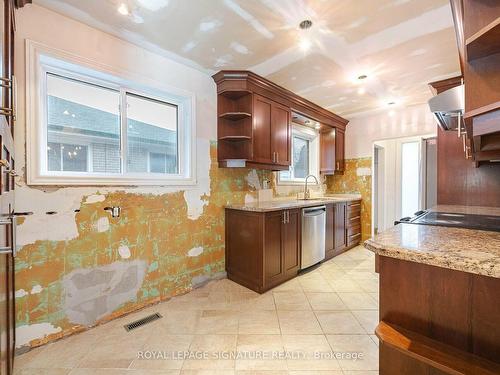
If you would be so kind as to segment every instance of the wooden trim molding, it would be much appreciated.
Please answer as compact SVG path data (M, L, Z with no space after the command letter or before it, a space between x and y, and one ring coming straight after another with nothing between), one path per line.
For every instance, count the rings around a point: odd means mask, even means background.
M27 4L31 4L32 2L32 0L14 0L14 4L16 8L21 8L25 6Z
M403 354L429 366L450 375L463 374L492 375L500 373L500 365L465 351L459 350L451 346L429 338L423 335L409 331L395 325L381 321L376 328L375 332L382 344L400 352Z
M457 86L461 85L463 82L463 76L461 75L459 76L458 76L442 80L429 83L430 88L433 95L436 95L442 92Z
M212 76L218 87L218 94L234 89L236 83L246 82L248 86L247 89L251 89L265 96L271 96L271 99L277 100L281 99L282 103L290 106L292 111L306 116L323 124L344 130L349 121L302 97L285 88L276 84L269 80L250 71L240 70L222 70Z

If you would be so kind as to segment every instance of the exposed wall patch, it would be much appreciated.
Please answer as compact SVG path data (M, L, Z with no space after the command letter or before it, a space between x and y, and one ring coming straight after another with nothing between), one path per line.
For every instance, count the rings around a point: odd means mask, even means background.
M70 322L79 324L88 325L95 323L97 320L111 313L124 303L135 299L137 293L143 282L147 266L146 261L142 260L135 260L130 262L118 261L105 266L97 267L90 269L77 269L64 276L63 280L64 294L64 309Z
M27 295L28 295L28 291L27 293L24 289L20 289L15 291L15 298L21 298Z
M204 249L202 248L204 247L195 247L191 249L190 249L187 254L190 257L194 257L198 256L202 254Z
M109 230L110 225L108 217L102 217L98 219L96 223L96 228L98 232L104 232Z
M106 198L105 195L99 194L95 194L93 195L87 196L85 200L85 204L90 204L99 202L103 202L105 199Z
M63 330L59 327L56 327L49 323L38 323L34 324L28 325L23 325L16 328L16 347L18 348L25 345L28 345L32 340L42 338L48 335L57 333Z
M131 254L130 250L128 246L122 244L122 245L119 246L118 251L119 254L122 259L126 259L130 258Z
M34 287L32 288L30 293L32 294L36 294L40 293L43 289L41 285L34 285L36 286L32 286Z

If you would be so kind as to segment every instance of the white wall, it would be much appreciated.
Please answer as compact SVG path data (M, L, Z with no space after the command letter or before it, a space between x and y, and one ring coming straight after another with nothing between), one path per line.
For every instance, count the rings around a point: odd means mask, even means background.
M373 142L381 140L429 134L435 134L437 130L437 125L431 113L428 108L427 103L410 107L394 108L392 116L389 110L375 114L361 116L350 119L346 132L345 158L349 159L354 158L371 157L373 150Z

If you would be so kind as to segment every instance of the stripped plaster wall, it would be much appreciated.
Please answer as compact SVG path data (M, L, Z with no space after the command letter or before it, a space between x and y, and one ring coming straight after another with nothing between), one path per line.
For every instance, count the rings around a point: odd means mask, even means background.
M272 173L246 169L218 169L216 161L216 91L214 82L208 75L137 47L107 34L35 5L20 10L17 17L16 54L16 68L19 90L19 114L15 130L17 167L25 173L26 154L25 149L25 40L29 39L95 61L147 82L155 81L196 94L197 158L197 185L188 187L35 187L26 185L24 173L16 181L16 210L35 213L18 222L18 255L16 259L16 329L18 346L36 346L151 304L188 291L209 279L224 276L224 245L223 206L229 203L240 203L256 199L264 179L273 181ZM115 205L122 206L122 216L113 220L103 207ZM57 211L49 216L48 211Z

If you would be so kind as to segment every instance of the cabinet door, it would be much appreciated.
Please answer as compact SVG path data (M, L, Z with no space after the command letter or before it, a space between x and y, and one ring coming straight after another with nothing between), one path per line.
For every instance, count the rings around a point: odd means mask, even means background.
M271 123L273 102L266 98L256 94L254 94L253 111L253 156L252 160L255 162L269 164L273 163L273 152L271 142L272 137L271 134Z
M335 160L336 158L335 166L335 170L339 172L343 172L345 167L345 134L344 132L337 129L336 131L335 140Z
M300 235L301 231L300 224L301 226L300 217L300 210L295 209L293 210L287 210L285 216L287 220L283 225L283 240L282 247L283 245L284 270L287 277L294 277L297 273L300 267Z
M282 229L283 221L283 212L279 211L267 213L265 219L265 226L264 261L264 288L267 289L279 283L282 279L284 274L283 269L284 262L282 254L282 237L283 233Z
M333 127L332 129L325 130L320 133L320 172L324 174L333 174L336 168L335 164L336 158L336 144L335 146L336 140L335 135L336 131Z
M335 203L334 206L335 217L334 218L334 234L335 254L343 250L346 246L346 224L345 226L346 218L346 203Z
M335 246L334 241L334 226L335 220L334 204L326 205L326 222L325 245L325 258L329 258L333 257L334 253Z
M271 127L271 135L272 139L271 144L271 151L274 152L274 163L277 164L287 166L291 165L291 133L290 112L289 108L277 103L273 102L272 106Z

